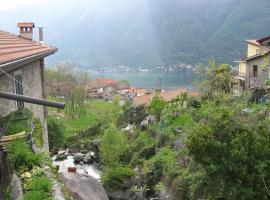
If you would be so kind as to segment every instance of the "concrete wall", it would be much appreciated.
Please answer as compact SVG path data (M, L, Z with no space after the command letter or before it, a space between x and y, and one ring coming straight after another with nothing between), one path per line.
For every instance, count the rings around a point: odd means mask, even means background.
M270 49L269 45L262 45L258 46L253 44L248 43L248 49L247 56L249 57L257 55L258 52L260 54L268 52ZM259 52L256 51L259 50Z
M43 60L39 60L32 63L22 67L18 70L9 73L13 78L16 73L22 73L22 81L23 85L27 86L28 88L23 87L23 91L24 95L40 98L44 98L44 89L43 91L44 86L42 74L43 67L42 64ZM48 150L48 143L47 124L46 115L44 106L37 105L25 103L24 106L25 108L29 108L34 114L37 117L43 122L44 126L44 132L43 136L44 142L44 148ZM14 80L6 75L0 75L0 90L10 92L15 94L15 85ZM16 103L15 101L0 99L0 115L5 116L11 112L17 109Z
M260 47L256 45L248 43L248 46L247 57L249 57L253 56L257 54L257 50L261 48Z

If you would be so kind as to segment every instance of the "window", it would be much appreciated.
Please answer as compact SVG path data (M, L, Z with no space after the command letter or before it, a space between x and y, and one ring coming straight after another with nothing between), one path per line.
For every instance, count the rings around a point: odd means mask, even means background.
M15 84L15 93L21 95L23 95L22 79L22 74L18 73L20 74L15 74L15 81L16 79ZM24 103L20 101L17 101L17 109L20 109L24 107Z
M257 65L253 65L253 77L257 77L258 70L258 66Z
M260 49L256 49L256 55L259 55L260 53Z

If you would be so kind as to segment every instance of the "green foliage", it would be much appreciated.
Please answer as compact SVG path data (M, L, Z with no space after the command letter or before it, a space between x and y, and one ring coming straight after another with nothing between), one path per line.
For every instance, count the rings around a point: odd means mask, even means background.
M198 65L196 69L196 74L198 75L198 79L202 81L199 86L199 88L204 94L208 96L213 93L218 92L231 93L232 91L233 81L234 79L230 66L226 64L218 64L214 59L210 59L208 65L204 67L201 66L203 65Z
M241 103L235 98L226 95L218 97L218 101L206 101L199 110L196 117L197 118L189 132L187 144L187 148L188 154L206 175L201 177L201 182L204 183L204 194L211 199L252 199L256 198L263 199L268 199L269 196L265 187L270 185L270 177L268 172L270 164L270 148L267 144L270 142L268 108L261 106L252 106L246 112L246 103Z
M128 124L133 124L138 125L144 120L147 115L147 113L145 107L142 105L134 107L129 100L126 100L124 105L123 106L123 112L120 116L118 120L118 124L123 127L127 125Z
M154 173L154 177L156 180L160 180L161 177L166 176L172 176L174 173L176 165L176 156L174 152L174 151L167 147L162 147L155 156L148 161L147 160L148 169Z
M106 189L111 190L115 190L123 187L126 179L127 179L131 178L134 174L132 168L123 165L120 159L124 157L127 152L127 140L125 136L120 132L119 131L114 124L111 124L108 129L106 129L104 134L100 148L100 151L101 161L104 166L104 169L102 175L102 181Z
M106 129L104 134L100 148L100 150L101 160L103 164L109 167L113 167L119 165L121 157L126 152L127 148L127 140L124 134L119 131L114 124L111 124L108 129Z
M47 177L43 176L35 178L32 181L31 180L27 186L28 189L35 191L41 191L45 193L50 193L52 188L52 184L51 180Z
M33 115L33 113L28 109L24 108L13 112L9 115L9 120L7 130L6 132L8 136L9 135L16 134L23 131L29 132L31 129L29 124L29 120L32 119Z
M157 119L161 119L160 118L162 110L165 108L166 103L162 97L160 95L158 91L153 98L151 102L150 111L151 113L157 117Z
M39 176L41 177L35 177L27 183L27 187L28 191L25 195L24 198L24 200L35 200L39 199L42 200L53 199L52 196L52 181L48 178L44 176Z
M41 158L40 156L33 153L30 148L28 144L22 140L15 140L10 143L9 151L9 155L13 165L16 170L18 170L21 168L23 168L32 169L34 165L39 165L41 160Z
M116 167L109 167L111 168L106 167L103 172L102 175L102 182L105 187L108 191L113 191L121 189L124 187L125 181L131 179L135 174L133 169L127 166L118 166Z
M39 118L34 118L33 120L34 126L34 130L32 134L34 142L40 147L42 147L44 143L43 138L43 129L42 124Z
M145 132L141 132L138 137L134 140L130 147L129 147L132 154L131 164L136 165L134 164L142 163L144 159L148 159L155 154L155 140L150 134Z
M48 138L50 146L50 151L55 150L61 147L64 143L65 142L64 131L65 128L61 120L58 119L53 117L49 117L48 120L47 124L48 126Z

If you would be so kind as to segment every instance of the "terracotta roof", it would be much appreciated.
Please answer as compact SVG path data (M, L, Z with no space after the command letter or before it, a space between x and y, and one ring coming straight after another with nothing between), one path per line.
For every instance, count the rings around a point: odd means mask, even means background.
M17 26L20 27L34 28L35 27L34 22L20 22L22 23L18 23Z
M264 42L268 40L270 40L270 36L265 37L260 39L255 40L257 39L253 40L255 39L251 40L246 40L246 42L259 46Z
M37 42L22 38L16 35L0 30L0 64L3 64L18 60L24 58L25 58L39 54L51 52L57 50L56 48L49 46L43 44L43 45Z
M96 81L101 84L103 84L112 85L117 83L117 81L111 79L100 77L101 78L96 78Z
M160 95L166 102L170 102L182 93L188 92L190 96L197 96L201 95L197 92L190 92L186 89L182 88L175 90L162 91L160 94ZM134 103L136 106L143 105L149 106L153 97L155 96L155 94L154 92L148 95L134 97Z

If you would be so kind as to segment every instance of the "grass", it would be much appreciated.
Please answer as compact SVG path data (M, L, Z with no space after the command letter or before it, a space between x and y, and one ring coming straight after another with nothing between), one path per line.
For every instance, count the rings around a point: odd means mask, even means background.
M99 123L104 123L108 122L112 119L114 114L119 110L120 110L119 106L112 103L109 103L102 100L95 99L93 100L88 100L86 104L86 109L84 114L83 117L75 119L66 119L65 115L63 110L51 109L49 109L49 114L52 116L57 116L58 119L62 121L65 127L65 137L68 138L76 133L80 131L94 126L98 124Z
M39 165L40 163L41 158L40 156L33 153L30 148L28 144L26 144L26 142L22 140L15 140L10 143L9 154L9 156L12 162L13 166L16 170L19 170L21 168L26 168L30 170L35 166L33 165Z

